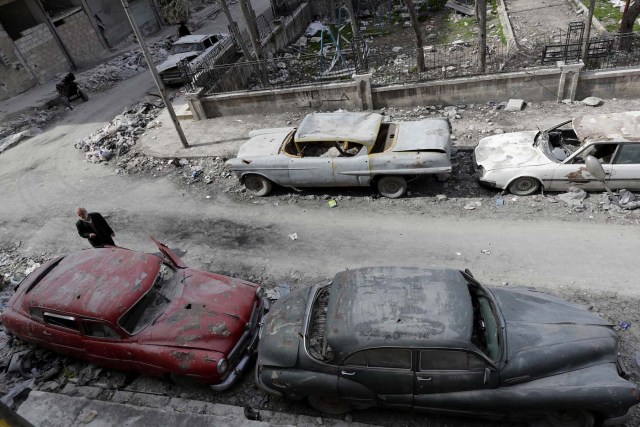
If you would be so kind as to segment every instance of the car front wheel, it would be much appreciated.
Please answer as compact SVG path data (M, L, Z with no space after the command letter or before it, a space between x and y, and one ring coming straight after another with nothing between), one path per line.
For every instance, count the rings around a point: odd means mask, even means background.
M593 427L595 424L595 418L593 414L587 411L581 410L558 410L547 414L546 421L550 427Z
M391 176L386 176L381 178L378 182L378 189L381 194L385 197L393 199L399 198L405 194L407 189L407 185L406 181L403 177Z
M258 175L248 175L244 177L244 183L245 187L250 194L260 197L267 196L271 192L272 188L272 182L262 176Z
M512 182L509 186L509 191L513 194L519 196L526 196L531 195L535 193L539 190L540 186L540 182L536 179L531 177L519 177Z
M333 397L321 395L308 395L308 401L311 406L321 412L332 415L340 415L345 414L351 411L352 409L351 405L343 401L336 397Z

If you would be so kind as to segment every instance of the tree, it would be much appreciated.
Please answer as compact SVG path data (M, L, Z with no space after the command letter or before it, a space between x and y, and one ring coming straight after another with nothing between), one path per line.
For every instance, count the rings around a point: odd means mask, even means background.
M634 0L631 4L628 0L626 5L619 29L619 33L623 34L632 32L634 24L640 14L640 0Z
M424 54L423 45L422 33L419 24L415 7L412 0L404 0L405 5L407 8L410 15L411 24L415 33L416 39L416 52L417 68L418 72L424 72L425 70Z
M486 53L487 49L486 38L486 28L487 6L487 0L476 0L476 10L479 30L478 39L478 72L483 73L486 71Z

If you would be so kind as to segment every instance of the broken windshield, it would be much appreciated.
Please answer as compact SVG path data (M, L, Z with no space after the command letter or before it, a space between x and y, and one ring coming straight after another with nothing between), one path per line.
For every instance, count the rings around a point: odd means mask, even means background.
M180 285L177 272L163 263L153 285L146 294L121 317L119 323L124 330L133 335L136 334L155 321L165 310L176 294Z
M175 54L191 52L198 52L204 49L201 43L181 43L179 44L174 44L172 50L172 54Z
M489 296L481 286L474 284L470 284L469 289L472 299L473 309L474 313L473 320L474 323L473 328L472 342L485 354L493 361L498 362L501 354L501 335L499 331L499 317L495 310L492 302Z

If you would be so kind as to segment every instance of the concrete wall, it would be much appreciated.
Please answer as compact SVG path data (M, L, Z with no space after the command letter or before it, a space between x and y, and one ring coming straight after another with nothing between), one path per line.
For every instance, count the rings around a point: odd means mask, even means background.
M62 23L58 22L56 29L61 40L76 66L81 67L95 62L103 58L107 53L103 47L88 18L85 12L81 10L65 18Z
M356 76L352 82L309 86L276 90L228 93L215 95L188 94L188 98L193 111L199 111L195 118L202 119L228 115L245 114L266 110L272 112L334 110L338 109L353 110L379 109L385 107L406 108L421 105L472 103L484 103L490 101L503 101L513 98L536 102L556 100L562 72L559 68L552 68L519 72L427 82L371 88L369 75ZM579 75L576 99L580 100L588 96L631 98L640 97L640 67L627 70L584 72Z
M60 48L46 24L43 23L22 32L22 37L14 42L15 46L19 52L28 67L32 72L40 83L44 83L50 80L57 74L68 70L70 66Z
M17 50L13 41L0 25L0 100L7 99L20 93L36 85L38 80L24 64L20 58L20 54Z
M108 0L86 0L87 5L91 13L99 17L104 26L104 35L110 46L114 46L133 32L120 1Z
M305 2L292 16L288 16L283 23L274 28L273 32L269 36L261 41L266 52L273 54L297 40L304 32L312 21L312 16L310 2Z
M205 96L197 100L201 107L192 108L192 111L202 110L204 117L196 117L200 119L241 114L255 113L257 111L282 112L293 111L300 111L335 110L341 108L349 110L363 110L363 104L359 92L359 85L355 82L348 83L337 83L318 86L308 86L276 90L270 90L239 93L233 93Z

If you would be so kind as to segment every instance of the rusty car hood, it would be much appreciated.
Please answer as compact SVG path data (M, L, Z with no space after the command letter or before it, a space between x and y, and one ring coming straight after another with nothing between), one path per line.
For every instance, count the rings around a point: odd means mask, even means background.
M277 155L284 140L291 131L296 128L288 127L290 128L282 128L262 129L259 131L254 131L250 134L251 138L240 147L237 157L239 159L250 159L262 156Z
M450 122L446 119L442 118L408 122L398 122L397 138L393 150L394 152L413 151L443 151L449 153L451 148L450 131Z
M212 350L227 355L238 341L250 319L256 299L256 285L242 280L192 269L185 269L177 272L182 283L182 292L173 299L165 311L154 323L140 334L138 343Z
M533 146L534 139L537 131L528 131L526 132L518 132L495 135L481 139L474 151L476 161L478 165L483 167L486 171L509 168L517 168L527 166L535 166L553 163L543 152L540 148Z
M523 381L570 371L597 364L615 362L617 336L610 323L601 317L588 311L586 307L568 302L554 296L522 288L491 288L492 292L496 298L506 324L506 339L507 363L501 374L501 380L508 384L517 381Z
M261 334L258 353L258 364L266 366L295 367L298 359L298 349L302 342L301 338L306 308L312 293L317 288L309 288L292 292L282 297L271 307Z

